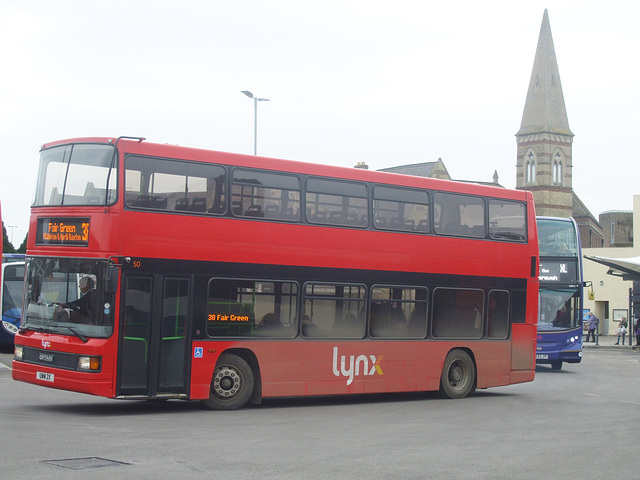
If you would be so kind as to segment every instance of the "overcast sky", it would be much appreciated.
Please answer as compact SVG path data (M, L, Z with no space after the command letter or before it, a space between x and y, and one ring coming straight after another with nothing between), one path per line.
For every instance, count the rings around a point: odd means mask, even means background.
M258 155L351 167L364 161L373 169L442 159L453 179L490 181L496 169L502 186L516 187L516 143L544 10L548 9L570 126L573 133L573 188L595 216L606 210L632 210L632 196L640 193L637 142L640 106L640 4L637 0L455 1L300 0L60 1L3 0L0 4L0 48L2 64L0 79L0 196L2 215L17 248L26 234L41 143L80 136L144 136L150 141L253 154L253 102L240 92L245 89L271 101L258 103Z

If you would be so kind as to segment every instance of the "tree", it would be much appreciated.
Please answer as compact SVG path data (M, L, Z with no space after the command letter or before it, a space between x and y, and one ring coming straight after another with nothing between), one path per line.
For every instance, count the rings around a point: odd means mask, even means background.
M8 238L4 224L4 222L2 222L2 230L3 240L2 247L3 253L16 253L15 247L12 245Z
M17 253L21 253L26 254L27 245L28 235L25 235L25 236L24 240L20 246L17 251Z

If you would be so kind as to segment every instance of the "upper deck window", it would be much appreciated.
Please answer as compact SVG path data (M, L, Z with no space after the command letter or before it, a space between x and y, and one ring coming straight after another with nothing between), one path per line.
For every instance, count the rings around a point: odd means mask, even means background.
M114 147L110 145L86 144L76 144L74 145L65 145L43 150L40 157L40 164L35 196L34 205L104 205L113 203L116 198L117 164L114 160Z
M226 210L225 195L225 170L222 166L157 158L134 156L128 156L125 161L125 202L127 206L135 208L154 209L200 213L224 214Z
M537 221L538 230L539 248L541 256L568 256L577 257L579 249L575 226L569 219L550 219L538 218Z
M368 223L367 188L365 184L334 179L307 178L306 207L306 218L308 222L318 224L341 225L356 227L366 227Z
M429 208L428 195L426 191L411 189L391 187L376 185L374 189L374 200L373 204L374 226L379 229L392 230L429 232Z
M300 221L300 179L294 175L238 168L233 171L232 178L232 210L234 215L242 217L257 217L276 220L295 221Z
M526 209L524 203L512 201L495 199L489 200L489 232L492 239L499 240L526 241L527 237L526 222Z
M434 229L436 233L440 234L482 238L486 237L485 222L485 208L484 199L480 197L440 192L434 193Z

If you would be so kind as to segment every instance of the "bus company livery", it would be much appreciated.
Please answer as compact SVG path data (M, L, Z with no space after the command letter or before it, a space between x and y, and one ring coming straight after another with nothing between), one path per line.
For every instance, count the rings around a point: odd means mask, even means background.
M554 369L561 370L563 362L572 363L580 363L582 356L582 315L583 293L582 260L579 233L575 220L569 218L537 217L540 259L539 274L539 315L536 358L538 364L549 364Z
M475 390L534 380L538 299L538 240L533 199L529 192L462 183L157 144L123 137L62 140L43 145L28 238L22 325L14 343L13 379L40 385L113 398L143 399L156 398L200 399L212 409L236 409L264 398L440 390L444 396L461 399Z
M0 283L1 287L0 296L0 305L2 314L0 330L0 348L9 348L13 347L15 334L17 333L20 326L25 267L24 254L3 254L0 269Z

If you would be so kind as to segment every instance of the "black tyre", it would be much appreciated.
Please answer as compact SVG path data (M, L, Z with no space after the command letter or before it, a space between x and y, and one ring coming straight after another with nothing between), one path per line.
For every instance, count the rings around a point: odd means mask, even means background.
M452 350L447 356L444 363L441 379L441 385L440 389L443 395L449 398L454 399L463 398L475 390L476 380L476 372L475 365L469 354L462 350Z
M552 362L551 363L551 368L554 370L561 370L563 362L561 361L554 361Z
M210 390L210 397L203 402L210 408L216 410L233 410L241 408L248 402L252 395L254 388L254 375L252 370L248 363L242 358L236 355L226 353L220 356L213 374Z

